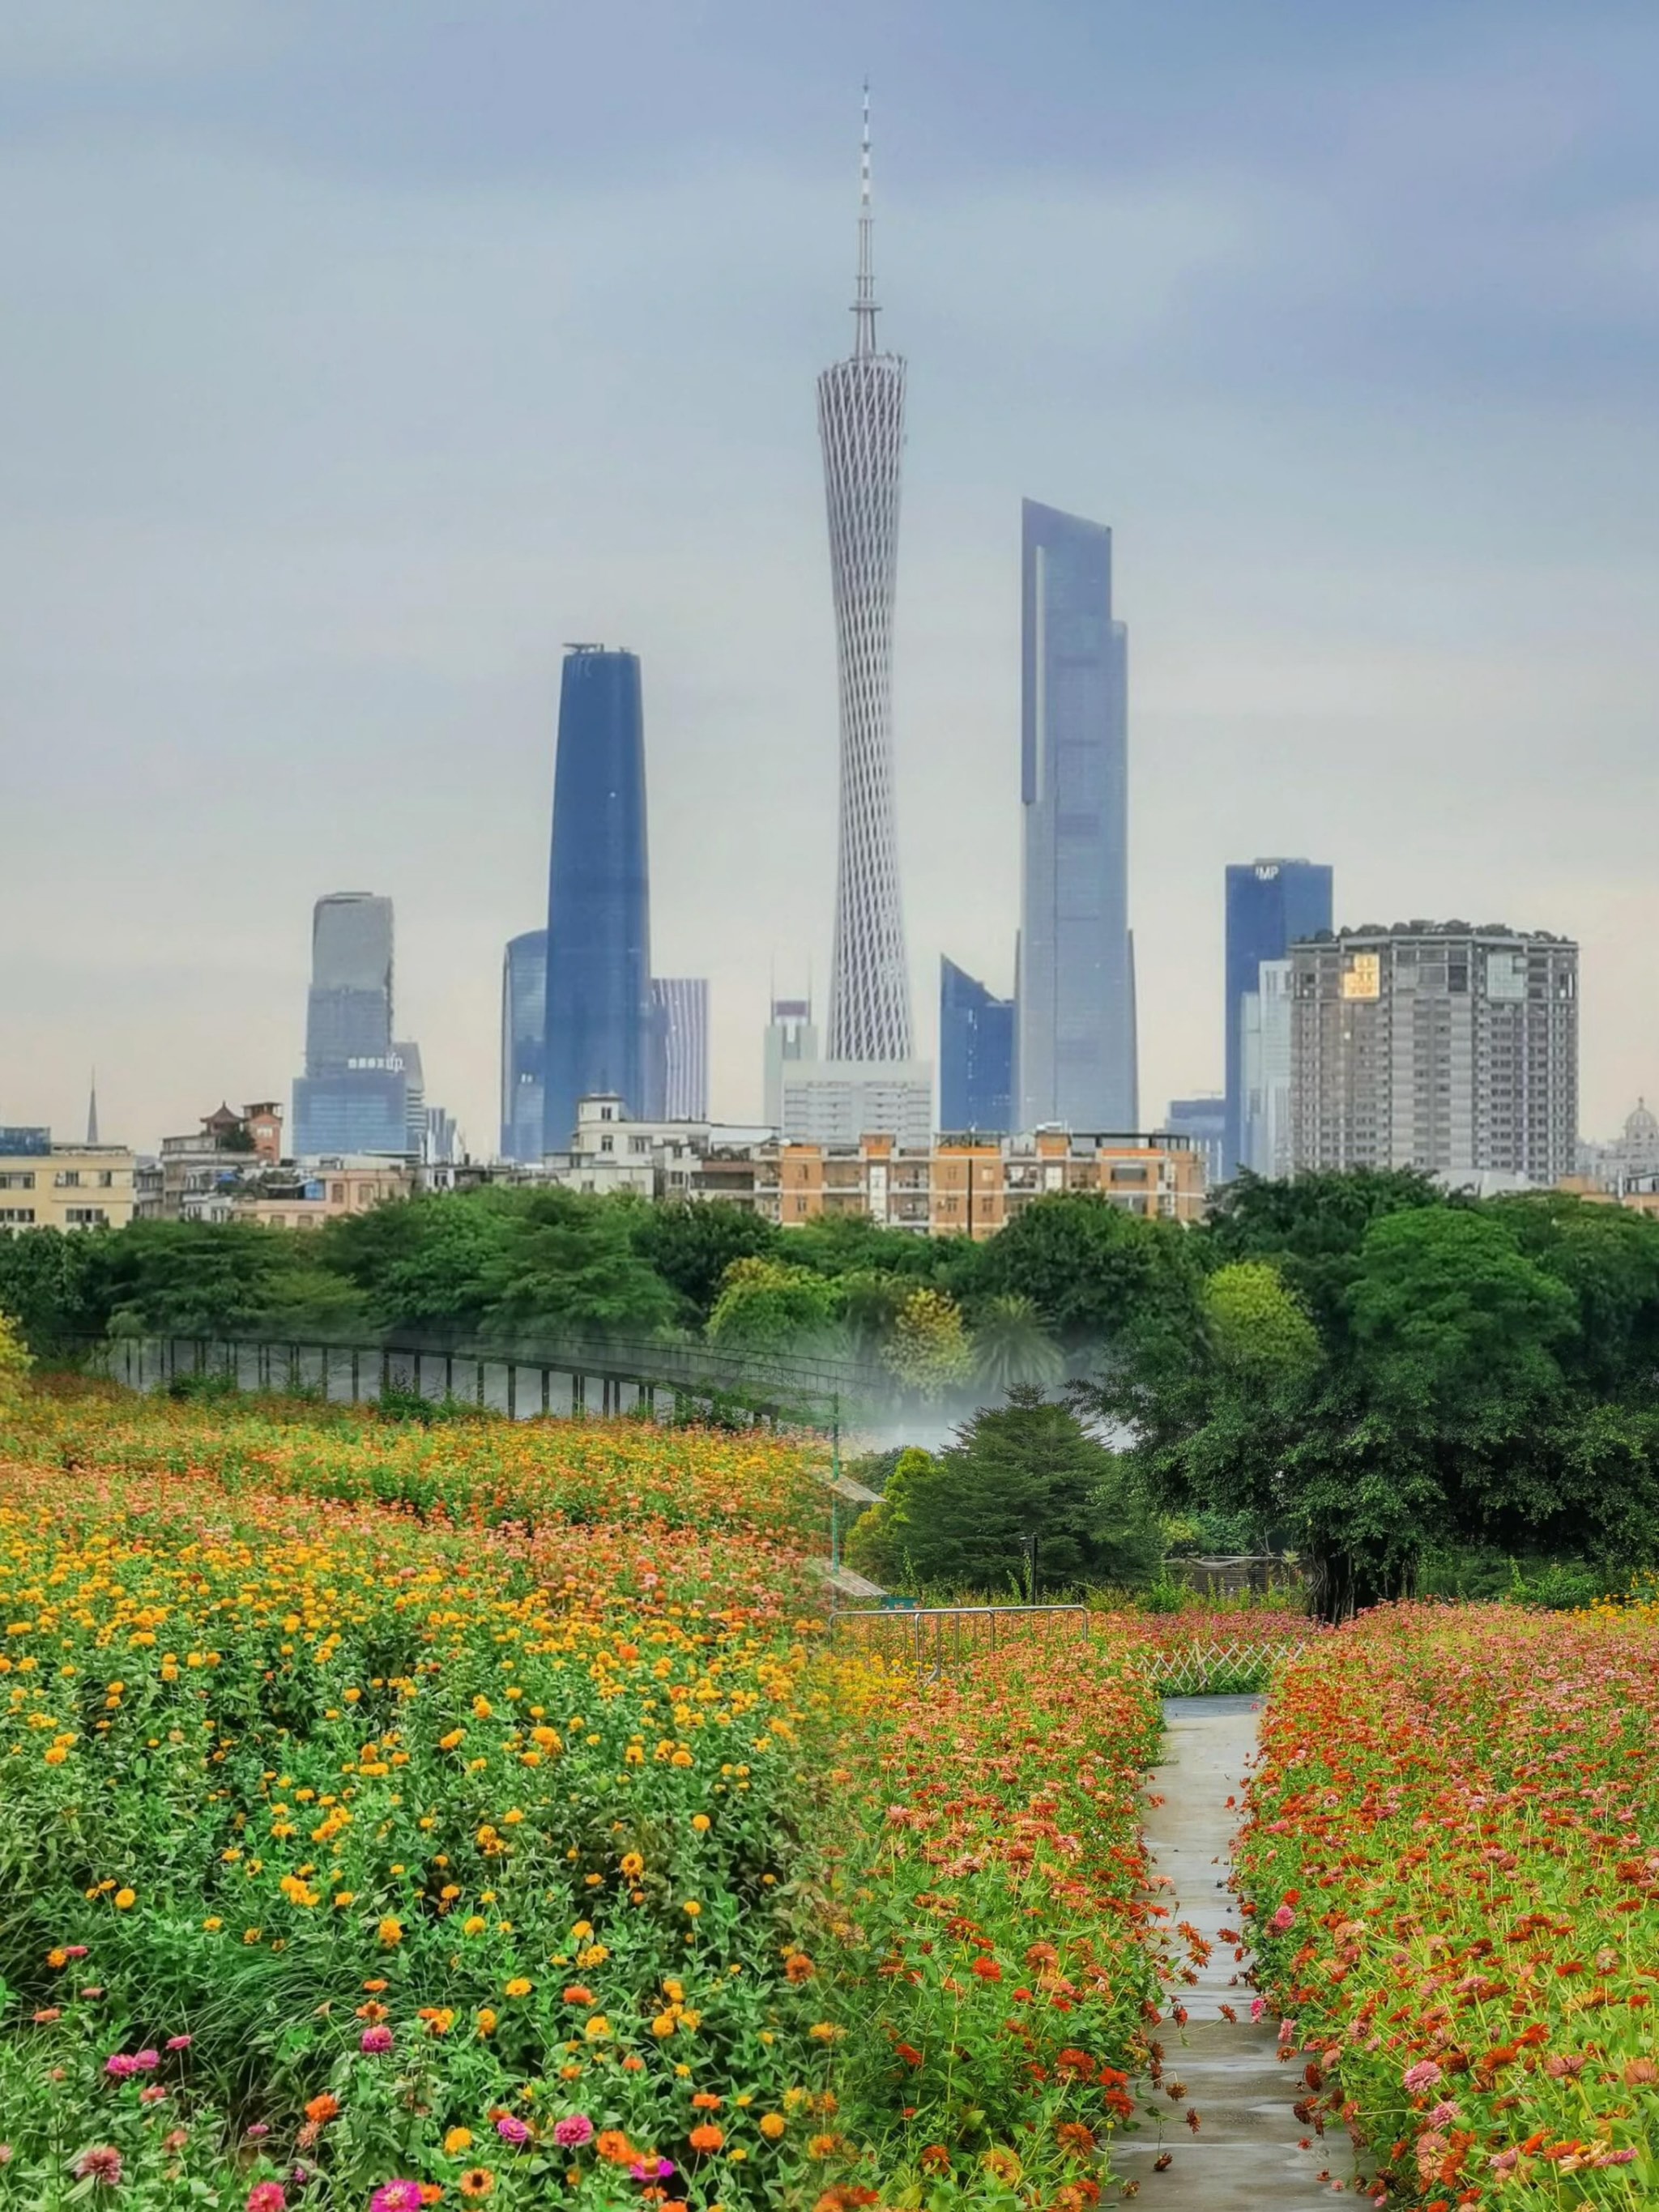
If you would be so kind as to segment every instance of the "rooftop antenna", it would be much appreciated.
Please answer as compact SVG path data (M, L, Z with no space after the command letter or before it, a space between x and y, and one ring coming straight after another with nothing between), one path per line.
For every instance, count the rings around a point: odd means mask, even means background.
M869 82L866 79L863 88L863 118L860 161L860 191L857 294L853 311L856 319L854 357L869 356L876 351L875 318L878 311L873 291L872 186L872 154Z

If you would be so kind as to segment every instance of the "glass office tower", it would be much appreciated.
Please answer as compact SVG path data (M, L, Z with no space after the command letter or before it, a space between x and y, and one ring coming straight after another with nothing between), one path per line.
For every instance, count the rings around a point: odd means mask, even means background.
M652 987L654 1056L653 1116L657 1119L702 1121L708 1118L709 1019L708 986L706 978L653 978Z
M1078 1132L1132 1132L1138 1118L1134 1000L1127 892L1127 631L1112 617L1111 531L1103 526L1027 500L1023 505L1022 908L1018 1001L1018 1129L1059 1122Z
M940 960L939 1048L939 1130L1009 1133L1012 1129L1012 1067L1014 1038L1014 1001L996 998L984 985L945 957Z
M1230 1179L1246 1164L1243 1035L1246 1019L1245 998L1259 996L1261 963L1285 960L1291 943L1332 929L1333 872L1330 866L1297 859L1267 859L1228 866L1225 873L1225 1133L1223 1174Z
M307 1003L305 1073L293 1085L292 1140L296 1158L354 1153L407 1153L410 1149L410 1090L404 1051L393 1041L393 911L391 899L370 894L330 894L313 908L312 980Z
M504 1159L533 1162L542 1158L544 1134L544 1042L546 1007L547 932L544 929L521 933L507 944L502 967L500 1151Z
M544 1151L569 1150L581 1097L605 1093L620 1097L628 1113L642 1115L647 1105L652 1007L650 987L648 867L641 666L635 653L586 645L570 647L563 665L555 780L546 962Z

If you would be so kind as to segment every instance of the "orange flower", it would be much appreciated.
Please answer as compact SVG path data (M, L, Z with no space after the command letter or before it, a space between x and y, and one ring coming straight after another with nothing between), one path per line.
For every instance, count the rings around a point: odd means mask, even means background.
M607 2130L600 2132L594 2142L597 2155L608 2161L620 2165L632 2165L637 2156L626 2133L617 2130Z
M475 2167L466 2171L460 2178L458 2185L461 2196L471 2200L480 2200L490 2195L495 2189L495 2176L490 2170L481 2167Z
M620 1870L623 1875L630 1879L637 1879L644 1871L644 1861L639 1853L630 1851L623 1855L620 1862Z
M716 2124L706 2122L694 2128L690 2132L689 2139L691 2148L700 2153L712 2153L720 2148L725 2140L723 2130Z
M786 2132L787 2122L783 2115L774 2112L767 2112L761 2116L758 2124L761 2133L769 2141L775 2142Z
M948 2148L940 2144L936 2143L927 2146L921 2154L919 2162L922 2172L933 2176L941 2176L951 2172L952 2162Z
M573 1984L564 1989L563 1996L565 2002L584 2006L591 2006L595 2001L593 1992L585 1985Z
M691 2100L694 2109L714 2111L720 2109L723 2101L721 2096L708 2092L698 2092L694 2094Z
M307 2120L317 2125L321 2125L337 2118L342 2109L338 2100L331 2093L325 2092L311 2099L305 2106Z

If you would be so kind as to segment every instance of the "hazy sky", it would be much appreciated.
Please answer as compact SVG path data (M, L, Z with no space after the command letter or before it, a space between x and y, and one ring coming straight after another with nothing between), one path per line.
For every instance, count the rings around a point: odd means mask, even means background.
M1143 1117L1222 1075L1221 884L1226 860L1299 853L1334 863L1340 921L1456 916L1571 932L1583 942L1583 1126L1600 1133L1659 1082L1659 19L1649 0L1396 0L1387 9L1286 0L0 0L0 1115L76 1132L95 1059L106 1133L147 1147L226 1097L285 1097L301 1057L311 902L331 889L374 889L397 901L399 1022L476 1150L495 1144L500 947L543 919L561 641L626 644L644 656L656 969L712 977L716 1111L757 1114L767 986L826 981L835 856L835 663L812 380L850 342L859 82L873 80L882 332L911 364L897 647L900 836L916 1006L931 1049L940 951L1007 989L1018 897L1018 500L1024 493L1111 523L1131 658L1131 912L1138 939Z

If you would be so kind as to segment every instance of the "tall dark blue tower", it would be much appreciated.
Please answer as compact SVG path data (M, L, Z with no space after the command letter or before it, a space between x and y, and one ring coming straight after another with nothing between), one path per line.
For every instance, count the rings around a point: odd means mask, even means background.
M556 765L547 943L544 1149L552 1152L569 1149L580 1097L602 1093L617 1094L634 1115L646 1111L651 1014L647 835L641 673L637 655L586 645L570 647L563 665Z
M1294 859L1274 859L1227 866L1225 905L1225 1118L1223 1168L1227 1179L1237 1174L1243 1155L1243 999L1258 991L1261 963L1284 959L1291 943L1332 928L1333 873L1331 866Z
M940 958L939 1048L939 1128L944 1131L1008 1133L1012 1129L1012 1103L1015 1007L1012 1000L998 999L984 985L946 957Z

